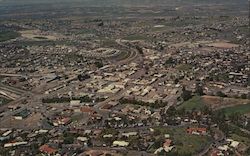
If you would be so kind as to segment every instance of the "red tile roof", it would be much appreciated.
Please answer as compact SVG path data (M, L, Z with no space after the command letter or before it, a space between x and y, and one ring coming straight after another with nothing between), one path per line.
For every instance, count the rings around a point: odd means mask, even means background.
M172 142L172 140L168 139L166 139L163 146L166 147L170 147L170 146Z
M42 145L39 149L41 153L42 152L48 154L55 154L57 150L45 144L46 145Z
M83 108L82 106L80 110L82 111L80 112L87 113L94 113L95 112L91 107L85 106Z
M189 128L188 127L187 132L191 134L191 133L195 132L202 133L206 133L207 129L205 128Z

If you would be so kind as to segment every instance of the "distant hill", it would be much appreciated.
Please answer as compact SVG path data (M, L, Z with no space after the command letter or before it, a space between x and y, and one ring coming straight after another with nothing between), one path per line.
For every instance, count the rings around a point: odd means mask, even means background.
M214 8L218 8L222 9L222 12L217 12L217 14L233 15L244 12L245 15L248 11L248 0L0 0L0 18L21 18L26 15L33 18L42 18L52 16L65 16L67 13L67 16L72 15L86 15L86 13L90 11L89 16L95 7L95 15L102 15L106 14L110 16L111 15L117 15L117 11L121 13L123 9L135 7L145 7L149 8L154 7L158 7L163 10L167 11L177 7L182 7L187 9L181 13L185 14L185 11L194 10L198 7L204 10L202 14L214 14L213 5L217 7ZM49 12L53 12L53 14L49 14ZM167 15L171 15L169 11ZM177 15L172 12L172 15ZM113 7L115 9L109 9ZM208 7L207 12L205 11ZM195 12L193 12L196 16Z
M72 4L78 4L86 6L136 6L145 6L160 5L158 6L166 5L185 4L232 4L243 5L248 4L248 0L0 0L0 4L2 5L9 6L28 5L41 4L58 4L63 5L63 4L67 5Z

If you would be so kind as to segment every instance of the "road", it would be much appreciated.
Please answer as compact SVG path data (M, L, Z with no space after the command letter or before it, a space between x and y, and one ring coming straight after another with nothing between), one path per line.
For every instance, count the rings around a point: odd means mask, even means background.
M139 54L137 50L134 48L128 46L123 43L121 39L117 39L116 42L117 44L124 47L129 50L129 56L125 59L118 62L116 63L121 65L124 64L128 64L130 62L134 61L134 60L139 58Z

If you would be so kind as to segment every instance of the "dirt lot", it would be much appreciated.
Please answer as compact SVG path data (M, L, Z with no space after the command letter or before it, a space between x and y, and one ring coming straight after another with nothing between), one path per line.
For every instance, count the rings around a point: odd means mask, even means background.
M28 30L24 31L20 31L22 37L29 39L36 40L55 40L59 38L58 36L57 38L57 36L45 33L38 30Z
M39 113L34 113L36 114L32 114L27 118L22 120L18 120L14 119L14 117L13 116L7 119L0 122L1 127L4 128L2 127L11 128L18 128L25 129L30 128L28 129L37 128L40 122L41 122L40 118L41 119L43 118L41 114Z
M225 42L215 42L217 43L212 43L207 45L210 46L217 48L222 48L225 49L223 48L228 49L235 48L239 46L240 45Z
M209 106L211 106L212 109L218 109L228 107L239 105L241 105L250 103L250 100L244 99L227 98L225 98L214 96L202 96L202 98L203 102Z

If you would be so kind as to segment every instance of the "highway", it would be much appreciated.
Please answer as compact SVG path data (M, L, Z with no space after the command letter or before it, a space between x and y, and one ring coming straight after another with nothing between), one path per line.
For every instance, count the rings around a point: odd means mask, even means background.
M124 47L129 50L129 56L123 60L120 61L116 64L127 64L133 61L139 57L139 54L137 50L124 44L121 39L117 39L116 42L117 44Z

